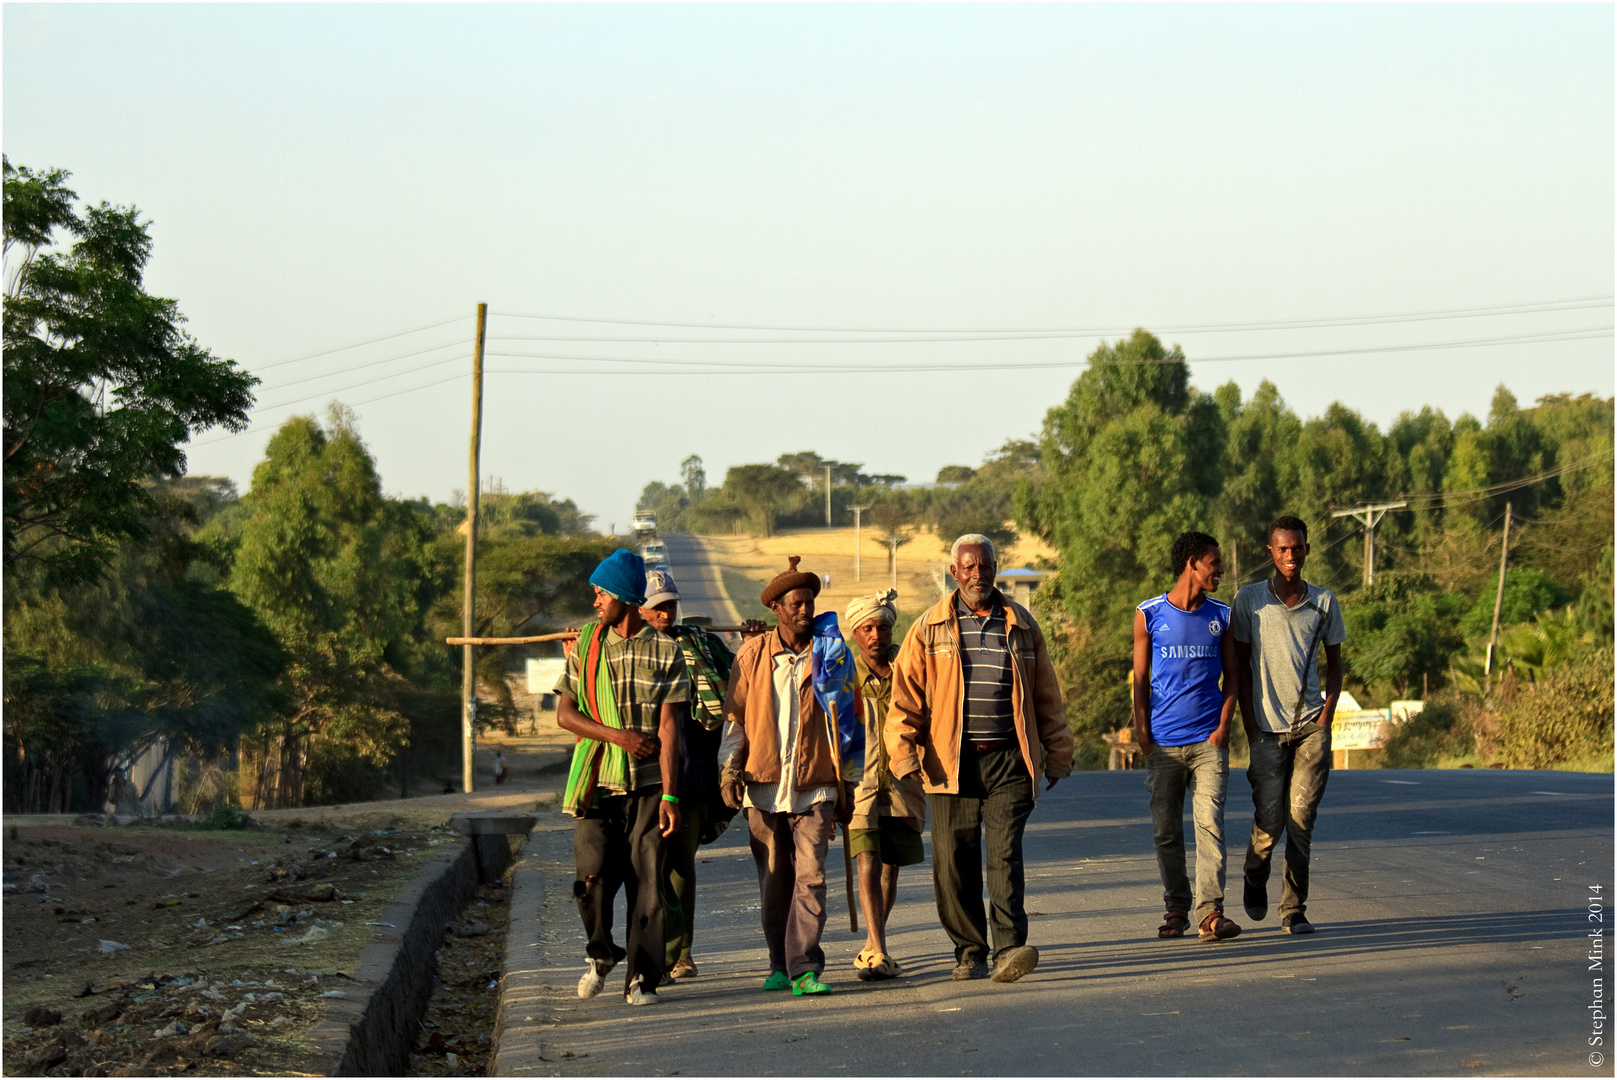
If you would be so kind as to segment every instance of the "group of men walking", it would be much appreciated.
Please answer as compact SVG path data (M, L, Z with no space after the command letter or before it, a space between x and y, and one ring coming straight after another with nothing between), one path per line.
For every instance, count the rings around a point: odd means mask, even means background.
M794 559L760 594L777 619L732 653L716 633L675 620L679 598L673 579L620 548L592 573L597 621L584 626L557 687L559 725L578 736L563 807L576 817L574 895L589 939L579 996L595 997L614 966L625 963L624 995L630 1005L656 1004L658 987L694 975L695 853L742 813L757 870L768 970L761 989L817 997L833 990L825 979L826 857L837 826L845 830L867 936L853 966L859 980L885 980L903 974L885 939L901 867L926 861L922 837L930 821L934 896L940 922L954 946L954 979L1014 982L1035 969L1040 954L1028 941L1022 837L1038 796L1072 772L1074 745L1043 633L1029 611L998 592L993 542L974 533L955 540L949 556L956 589L921 615L897 646L895 591L855 598L840 628L834 612L815 616L822 580ZM1280 914L1286 931L1304 934L1311 828L1330 767L1329 728L1341 682L1342 619L1332 593L1302 581L1307 527L1283 517L1269 530L1276 575L1241 591L1232 609L1211 597L1224 573L1216 539L1188 532L1173 544L1174 587L1140 606L1135 623L1133 725L1143 749L1166 912L1159 937L1182 937L1194 911L1201 940L1234 938L1241 929L1224 915L1223 816L1231 716L1238 705L1251 748L1250 777L1257 811L1243 872L1245 913L1265 918L1270 857L1282 830L1288 837ZM1197 851L1194 895L1187 874L1182 823L1186 791L1193 793ZM624 890L629 918L622 947L612 937L613 900ZM1323 690L1311 657L1323 644L1328 671Z

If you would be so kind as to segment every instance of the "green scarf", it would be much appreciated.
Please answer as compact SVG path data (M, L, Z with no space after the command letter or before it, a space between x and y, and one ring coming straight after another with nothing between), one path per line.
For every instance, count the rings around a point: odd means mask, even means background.
M723 724L723 702L734 657L719 638L700 627L678 624L670 627L669 632L677 641L691 670L692 683L699 708L693 709L693 717L708 731L716 731Z
M598 786L625 788L628 768L627 752L622 747L580 736L576 744L563 801L563 812L575 817L583 817L593 803ZM579 673L577 706L584 715L605 727L621 731L623 725L617 709L605 647L608 627L592 622L581 628L576 648L579 659Z

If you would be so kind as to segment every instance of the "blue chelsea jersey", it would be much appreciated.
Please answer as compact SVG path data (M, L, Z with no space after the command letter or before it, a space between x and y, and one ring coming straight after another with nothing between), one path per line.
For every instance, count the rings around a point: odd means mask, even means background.
M1230 630L1230 607L1206 595L1194 611L1180 610L1164 594L1138 605L1144 615L1150 642L1151 738L1157 745L1182 746L1202 742L1218 727L1223 701L1220 679L1222 673L1221 640Z

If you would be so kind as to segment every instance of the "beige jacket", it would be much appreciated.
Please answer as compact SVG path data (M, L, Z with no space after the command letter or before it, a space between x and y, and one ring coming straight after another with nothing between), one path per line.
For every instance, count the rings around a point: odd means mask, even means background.
M724 703L724 719L741 725L745 737L729 762L720 762L721 767L738 765L745 783L779 783L782 766L773 677L774 655L789 650L775 629L746 641L735 658ZM839 783L838 759L829 738L826 717L815 696L805 664L805 674L799 685L800 729L798 740L795 786L800 791Z
M957 589L927 611L910 628L894 666L893 701L884 732L892 773L904 777L919 766L926 793L958 794L964 700L959 625L955 610ZM1075 740L1067 726L1060 691L1042 632L1027 609L999 595L1006 617L1008 641L1013 660L1012 705L1017 738L1037 796L1040 775L1057 780L1071 774Z
M883 738L885 723L890 710L892 677L882 678L867 666L863 654L854 646L856 678L866 731L866 740L863 771L854 792L854 807L850 827L858 829L878 829L882 816L904 819L919 831L924 828L926 817L925 793L917 777L898 781L891 773ZM899 647L894 646L888 659L890 663L896 656Z

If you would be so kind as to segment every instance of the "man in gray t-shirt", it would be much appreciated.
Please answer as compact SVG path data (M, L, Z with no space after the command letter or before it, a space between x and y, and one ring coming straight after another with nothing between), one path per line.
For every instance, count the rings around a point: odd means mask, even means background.
M1295 935L1314 932L1305 916L1313 825L1331 768L1330 729L1342 683L1341 647L1345 631L1339 603L1331 590L1304 582L1301 570L1309 549L1306 525L1294 516L1278 517L1269 530L1269 551L1276 567L1273 577L1239 590L1230 616L1236 651L1237 696L1250 748L1249 780L1254 795L1255 817L1244 867L1244 909L1255 922L1266 918L1272 852L1283 830L1287 837L1280 913L1282 929ZM1315 662L1319 652L1325 654L1326 678L1322 688Z

